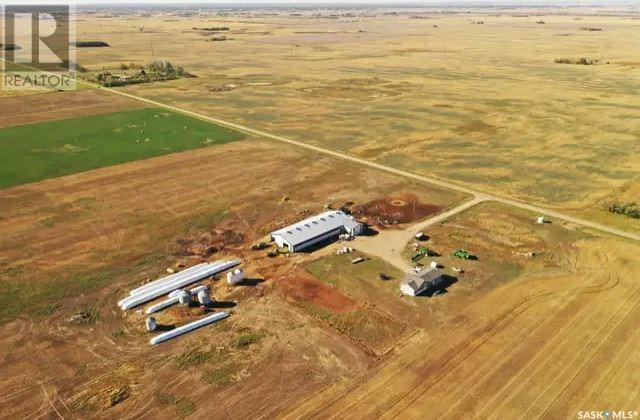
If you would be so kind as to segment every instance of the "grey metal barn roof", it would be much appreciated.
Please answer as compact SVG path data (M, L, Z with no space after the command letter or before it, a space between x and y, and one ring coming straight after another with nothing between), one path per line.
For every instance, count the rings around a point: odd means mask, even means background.
M277 235L281 236L284 240L293 245L301 244L322 235L344 227L347 230L351 230L359 226L358 222L350 216L341 211L333 210L306 219L282 229L272 232L272 236Z
M409 285L413 290L419 290L424 287L432 284L442 276L442 272L440 270L433 268L426 268L417 273L408 273L403 280L401 284L405 285Z

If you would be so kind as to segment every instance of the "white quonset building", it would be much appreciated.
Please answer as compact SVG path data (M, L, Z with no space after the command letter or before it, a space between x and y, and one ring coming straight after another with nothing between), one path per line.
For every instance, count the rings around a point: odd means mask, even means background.
M364 229L364 225L358 222L351 216L341 211L329 211L324 213L314 216L287 227L271 233L271 237L279 247L284 247L288 248L289 252L299 252L321 242L332 239L336 239L342 234L346 234L352 236L356 236L362 233Z

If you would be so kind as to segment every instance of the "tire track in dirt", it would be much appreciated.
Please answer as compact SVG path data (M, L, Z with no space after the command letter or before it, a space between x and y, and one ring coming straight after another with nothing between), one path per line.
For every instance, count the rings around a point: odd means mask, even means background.
M443 363L439 363L439 366L450 363L478 339L486 341L496 334L500 326L505 326L521 314L525 312L531 307L550 299L554 299L557 293L551 292L545 292L526 299L522 301L510 310L504 313L495 315L495 318L502 321L487 322L491 324L501 324L494 331L484 332L484 336L476 336L469 339L465 345L461 345L451 346L460 349L453 355ZM347 407L340 410L341 413L353 410L356 405L367 398L367 394L375 394L384 395L389 392L381 389L387 389L392 386L391 382L394 378L389 378L381 384L376 386L374 390L356 397ZM420 371L415 375L425 378L422 383L433 378L428 375L430 370L429 366L420 368ZM395 404L399 403L410 394L416 390L413 384L412 389L407 392L397 400ZM414 360L411 360L406 363L406 368L412 370L417 369L413 366ZM321 408L312 414L317 417L323 409ZM607 284L606 282L594 287L602 288ZM441 375L446 375L449 370L444 370ZM469 327L467 326L460 326L457 330ZM455 330L450 334L455 336ZM383 415L380 411L376 415ZM431 381L430 386L435 385ZM483 343L476 344L477 347ZM430 350L426 349L423 351L427 352ZM472 348L468 353L473 352ZM333 416L339 416L337 413ZM358 389L356 387L351 389Z
M535 415L541 418L547 414L554 404L556 404L569 387L581 374L589 363L607 342L609 338L633 312L640 304L640 287L634 291L634 293L621 304L610 319L593 335L593 337L578 355L578 356L588 352L588 349L592 348L594 343L597 344L596 348L588 354L586 360L580 364L580 368L576 372L551 401L543 412ZM566 365L565 369L556 376L556 381L552 382L533 404L529 408L522 417L526 417L537 404L540 401L547 395L559 379L561 383L566 376L563 374L569 370L569 365ZM631 305L628 309L624 310L627 305ZM615 321L619 314L619 319ZM578 360L577 356L574 360Z
M529 308L528 303L532 307L539 302L552 298L553 293L549 292L545 292L530 297L520 302L514 307L504 312L495 315L495 322L488 321L485 323L495 324L499 320L504 319L510 316L515 318ZM343 413L353 410L353 407L365 400L370 395L384 395L389 393L386 390L393 387L392 380L394 378L390 377L383 382L377 385L370 391L366 393L358 393L359 395L353 398L349 405L340 409L339 413ZM400 360L397 369L398 371L411 370L415 370L415 359ZM331 406L336 404L348 394L353 395L360 386L356 385L350 387L341 395L333 399ZM304 414L316 418L325 416L322 412L332 409L330 407L324 406L313 410L311 413ZM450 332L450 336L454 336L462 330L470 328L468 324L463 325L459 325ZM417 375L425 378L423 382L428 379L429 367L423 368ZM446 363L453 359L456 355L464 350L463 345L456 345L451 347L459 349ZM423 349L422 353L427 353L437 347L437 343L433 342L430 347ZM401 400L416 388L411 384L412 388L400 397L397 402ZM532 284L543 282L545 280L533 280ZM466 343L467 347L475 337L471 337ZM367 376L371 378L375 376L377 372L373 372ZM377 412L378 417L383 413ZM602 285L598 285L595 287L602 287ZM339 415L333 414L334 417Z
M373 416L377 417L388 413L412 394L419 388L424 389L417 397L413 397L406 405L409 405L423 393L439 382L443 376L460 364L465 358L493 336L498 333L501 328L507 325L513 320L530 308L551 298L552 293L544 292L526 299L522 301L506 313L497 315L496 318L502 319L492 331L477 331L463 343L452 346L459 349L444 361L439 361L436 367L433 363L419 368L415 375L422 378L417 384L411 384L411 389L398 397L394 397L395 402L388 403L389 408L379 408ZM390 377L373 389L356 397L345 408L340 408L339 412L331 415L333 417L340 417L345 416L347 412L359 411L354 408L361 403L371 395L385 395L392 386L393 377ZM415 359L406 362L407 369L416 369L414 365ZM436 377L430 376L432 369L440 373ZM313 414L314 418L319 416L321 410ZM445 366L444 370L438 367Z
M604 391L608 389L610 384L614 383L619 378L621 374L629 375L629 372L633 372L638 370L629 367L633 359L628 355L633 355L638 347L640 342L640 330L636 330L626 342L618 349L614 358L605 360L610 364L605 370L599 369L599 378L595 381L588 392L584 392L582 397L579 402L574 404L576 411L585 407L596 406L601 406L593 403L604 394ZM637 396L630 392L624 404L610 404L616 407L632 407L630 403L633 398L635 403L639 402ZM635 317L640 317L640 311L636 310ZM640 325L640 320L630 325Z
M469 342L470 349L458 360L454 361L453 365L438 373L437 377L434 381L427 383L430 378L428 376L422 381L411 391L397 400L390 408L385 411L385 417L396 418L407 408L413 404L428 391L437 384L454 369L465 361L467 357L478 349L490 339L503 330L518 317L533 307L548 301L561 298L563 294L562 292L547 292L534 299L530 299L515 307L509 315L498 323L495 328L488 330L484 335L479 338L480 342L477 344ZM394 408L407 398L411 398L399 409ZM453 357L442 364L444 365L449 364ZM588 293L596 293L599 291L589 290ZM601 287L606 286L609 282L605 282ZM418 394L410 397L410 394ZM393 410L393 414L388 413Z
M468 375L464 381L455 381L455 387L464 390L462 393L458 392L452 393L455 397L455 402L451 402L448 407L440 416L448 417L454 414L460 415L463 410L461 406L467 398L481 387L487 393L486 382L500 371L505 371L506 367L513 364L516 357L527 357L526 353L530 350L528 339L538 334L545 335L544 331L549 325L559 321L564 324L560 330L538 350L534 358L528 360L523 368L514 375L510 376L505 385L503 380L500 386L504 389L509 389L511 384L517 381L527 366L535 363L537 358L546 353L545 350L561 340L578 322L582 322L582 316L587 309L587 303L574 300L565 299L560 306L554 307L554 312L549 314L546 322L538 322L534 320L528 324L528 329L522 328L523 333L508 339L516 346L504 346L501 351L491 356L492 362L484 359L487 369L482 370L477 366L472 375ZM574 313L571 318L567 319L559 315L574 305L580 305L579 310ZM476 415L481 416L482 410L472 409ZM437 392L444 392L440 388ZM463 409L468 410L468 405ZM595 299L594 295L591 299Z

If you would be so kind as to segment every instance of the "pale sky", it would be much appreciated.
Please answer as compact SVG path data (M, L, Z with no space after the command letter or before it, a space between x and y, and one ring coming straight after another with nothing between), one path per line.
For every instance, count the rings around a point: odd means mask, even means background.
M640 4L640 0L238 0L140 0L27 0L0 0L0 5L5 4L63 4L70 3L80 5L102 4L100 5L121 4L139 5L166 4L180 5L185 4L218 4L231 5L236 4L240 5L255 4L288 4L292 5L313 4L329 4L333 5L348 4L376 4L397 5L418 4L416 5L447 4L504 5L509 4L564 4L580 5L607 4Z

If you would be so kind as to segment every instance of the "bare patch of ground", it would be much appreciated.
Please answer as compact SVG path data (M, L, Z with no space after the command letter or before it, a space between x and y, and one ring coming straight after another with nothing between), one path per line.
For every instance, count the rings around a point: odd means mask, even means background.
M42 93L44 94L26 95L0 99L0 128L85 116L97 115L146 107L144 103L102 91L92 89L88 90Z
M420 201L419 197L411 193L398 193L372 201L363 205L356 205L351 208L351 212L360 219L372 225L385 226L411 223L425 218L442 210L442 207L434 204L427 204Z
M356 302L349 298L343 295L338 291L321 282L303 271L299 270L284 276L278 279L277 284L278 289L282 290L284 294L299 303L304 304L308 303L322 310L327 310L336 313L343 313L357 308Z

